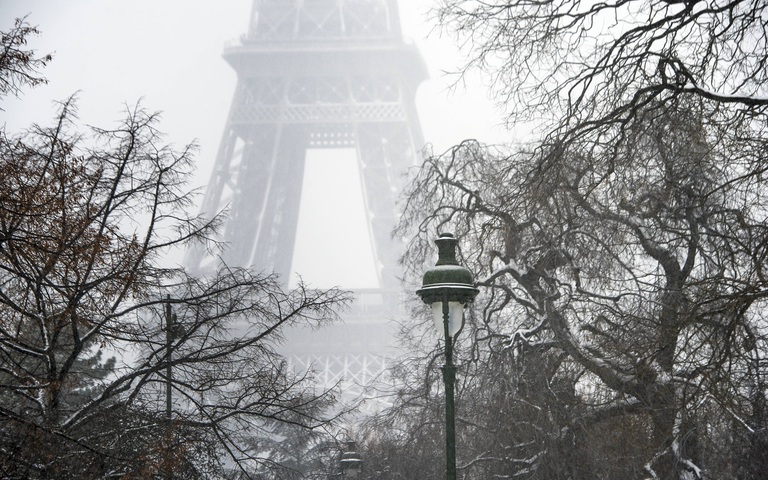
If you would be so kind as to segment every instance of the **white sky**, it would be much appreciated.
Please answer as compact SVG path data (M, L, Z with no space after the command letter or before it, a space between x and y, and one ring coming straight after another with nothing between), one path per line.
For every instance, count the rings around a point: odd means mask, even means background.
M164 112L160 129L166 133L169 142L180 146L195 140L199 145L196 185L205 185L210 175L236 83L235 73L221 56L225 44L235 43L247 30L252 0L122 0L0 0L0 30L8 30L16 17L29 14L28 22L40 28L42 35L28 43L41 54L53 52L54 60L43 71L50 84L25 92L20 100L6 98L3 102L0 120L12 134L34 123L51 123L56 110L54 103L77 93L80 120L86 124L109 127L120 121L126 105L134 105L139 99L146 108ZM424 15L434 0L399 0L404 35L418 44L426 60L431 78L420 87L416 99L425 140L435 146L438 153L468 137L491 143L508 140L508 136L500 125L501 116L488 99L487 90L476 77L467 77L464 88L450 89L451 80L440 72L455 70L460 58L450 39L429 35L431 28ZM318 279L319 283L344 283L333 280ZM310 280L312 275L304 268L301 275ZM370 275L365 273L360 281L369 283Z

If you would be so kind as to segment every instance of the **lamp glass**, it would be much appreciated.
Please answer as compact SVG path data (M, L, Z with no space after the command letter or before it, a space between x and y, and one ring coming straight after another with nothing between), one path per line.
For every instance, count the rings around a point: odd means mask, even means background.
M463 318L464 306L462 303L453 301L448 301L449 313L448 317L449 321L449 334L453 339L463 326ZM440 336L444 335L443 305L442 301L432 303L433 318L436 330Z

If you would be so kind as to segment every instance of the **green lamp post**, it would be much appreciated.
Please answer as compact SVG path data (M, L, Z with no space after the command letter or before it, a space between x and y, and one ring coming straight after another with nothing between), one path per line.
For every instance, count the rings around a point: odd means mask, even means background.
M474 285L472 273L456 261L456 239L451 233L442 233L435 241L438 248L438 260L435 266L425 272L421 289L416 292L426 304L431 305L436 328L445 339L445 363L442 368L445 387L446 417L446 479L456 480L454 392L455 388L456 368L453 362L453 340L459 333L463 325L463 313L465 305L474 300L478 292Z

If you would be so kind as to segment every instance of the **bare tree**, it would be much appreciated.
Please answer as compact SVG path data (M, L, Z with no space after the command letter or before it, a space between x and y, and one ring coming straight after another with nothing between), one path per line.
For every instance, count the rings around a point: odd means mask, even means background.
M529 1L521 0L474 2L462 0L443 0L436 9L436 20L443 30L453 33L466 50L468 60L463 69L478 68L488 73L498 94L499 103L506 109L510 126L533 120L555 142L588 138L605 143L617 138L628 121L650 105L660 105L679 97L692 95L710 100L708 116L716 115L721 123L740 123L764 114L768 101L766 62L768 58L768 34L763 22L768 8L761 0L622 0L606 2L573 2L562 0Z
M580 462L606 455L593 440L622 425L632 429L634 442L603 462L621 462L621 478L676 478L735 477L738 466L720 460L742 454L745 445L763 442L766 418L758 418L765 400L764 373L759 373L766 351L766 325L763 316L767 286L764 273L768 242L764 188L766 144L749 125L721 125L711 100L681 98L639 111L625 127L622 141L607 149L574 142L546 150L502 152L468 141L439 156L428 158L409 187L399 233L413 237L405 262L414 276L421 274L434 232L449 225L463 241L463 255L486 292L471 327L474 337L467 354L472 359L504 354L517 364L508 396L529 399L516 376L528 367L527 381L543 376L534 409L548 409L552 435L571 435L585 445ZM551 443L536 444L531 442L507 442L506 459L529 459L528 465L508 466L506 473L532 474L559 459ZM617 478L616 470L597 477L594 470L572 478ZM724 446L722 438L749 437L746 443ZM552 405L560 405L569 414L557 420ZM546 401L540 389L557 397ZM763 452L749 462L764 461ZM476 461L464 458L466 468ZM491 377L499 379L497 367Z
M754 0L725 2L648 0L608 2L525 1L479 2L444 0L435 11L442 29L454 33L469 57L459 74L475 67L488 74L511 128L533 125L541 135L522 148L492 148L468 140L441 155L428 157L405 193L405 211L397 234L412 238L404 262L414 280L422 273L436 229L450 229L463 238L463 256L487 290L470 322L471 342L465 337L466 383L459 395L490 413L465 410L465 427L474 432L461 467L468 478L508 475L557 478L754 478L765 461L765 377L765 281L766 215L763 179L765 173L768 35L765 26L766 4ZM480 432L491 433L491 442L479 440Z
M34 51L25 47L30 36L39 35L37 28L32 26L24 19L16 19L13 27L6 32L4 31L0 37L0 99L10 94L18 96L24 87L33 87L47 82L46 78L39 74L39 70L52 60L52 55L37 56Z
M128 110L124 121L114 129L83 129L77 125L74 100L63 103L52 127L35 126L19 135L0 137L0 421L0 472L6 478L209 478L235 468L245 477L290 467L275 449L280 447L276 432L299 429L305 444L337 418L333 392L318 389L310 378L295 375L274 349L285 327L298 324L318 326L336 319L336 310L344 306L348 295L337 290L317 291L301 286L286 292L274 276L225 266L203 278L190 277L182 267L169 266L165 256L196 241L218 249L211 239L221 220L187 215L194 194L184 189L193 166L194 145L177 150L165 145L157 128L158 117L137 106ZM36 61L21 54L13 71L0 74L13 85L31 83L29 74ZM24 45L22 39L12 37L12 45Z

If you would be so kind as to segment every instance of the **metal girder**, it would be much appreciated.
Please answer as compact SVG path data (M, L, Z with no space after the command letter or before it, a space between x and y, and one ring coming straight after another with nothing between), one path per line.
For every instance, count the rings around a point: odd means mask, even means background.
M248 40L252 42L273 42L313 39L375 38L385 36L399 35L400 28L396 5L393 0L256 0Z

